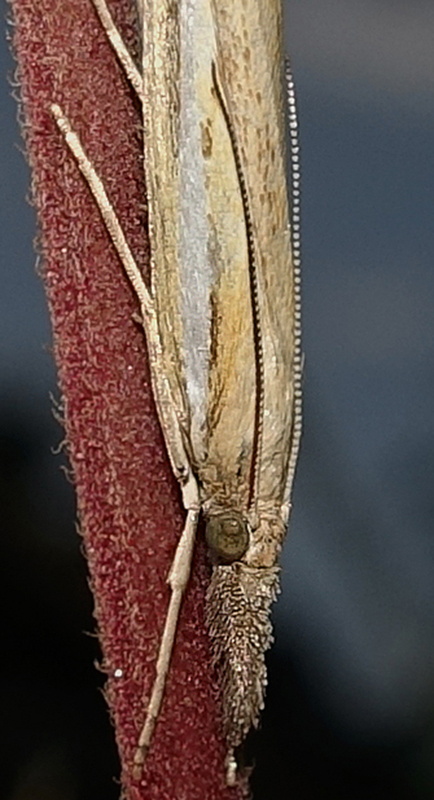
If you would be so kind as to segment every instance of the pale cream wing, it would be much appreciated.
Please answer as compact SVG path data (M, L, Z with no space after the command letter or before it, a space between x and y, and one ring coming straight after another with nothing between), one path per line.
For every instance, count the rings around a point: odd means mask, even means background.
M293 349L292 309L293 290L284 158L280 41L281 35L280 4L274 0L250 0L234 3L224 0L179 0L178 4L145 0L143 46L145 109L145 165L148 183L150 234L152 254L152 285L163 353L164 378L169 384L190 456L203 487L203 500L215 497L220 505L236 505L245 512L252 498L252 464L257 464L256 498L279 506L283 498L291 433ZM246 185L259 283L257 298L252 295L251 258L248 253L246 219L239 173L241 168ZM261 332L263 353L259 354L252 311L254 305ZM241 162L236 164L231 127ZM258 358L264 366L258 375Z
M162 374L155 377L157 383L164 381L169 386L169 392L180 426L187 434L184 445L188 445L188 407L183 379L183 365L181 349L182 335L182 325L179 303L181 291L179 263L179 98L178 89L180 77L179 38L179 6L170 0L138 0L139 16L142 23L142 51L144 94L143 118L144 162L147 190L149 235L151 252L151 294L154 301L161 349L160 365Z
M152 253L152 294L155 300L163 357L164 378L169 382L185 434L186 446L203 488L203 500L218 492L221 502L235 502L246 508L254 422L255 394L255 371L245 218L232 145L220 99L216 93L213 67L216 57L215 22L209 0L181 0L169 3L146 0L144 8L143 57L145 108L144 116L145 166L148 184L150 236Z
M207 227L207 257L211 279L207 301L209 317L209 347L205 393L207 400L206 415L203 420L203 458L199 459L197 465L206 510L235 507L242 512L248 511L250 476L254 444L256 392L255 344L253 334L252 308L246 223L238 171L224 106L216 84L215 67L217 48L214 36L215 28L211 5L207 3L211 36L208 61L201 57L200 101L203 166Z
M285 138L282 87L283 78L281 0L213 0L217 45L217 68L239 151L251 215L258 273L258 312L262 337L264 394L262 440L258 481L258 501L279 507L284 500L285 488L294 419L294 272L292 263L285 162Z

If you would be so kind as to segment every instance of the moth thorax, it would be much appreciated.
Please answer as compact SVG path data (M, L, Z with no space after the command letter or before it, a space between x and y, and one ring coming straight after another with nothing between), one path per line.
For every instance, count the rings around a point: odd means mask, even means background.
M213 555L225 563L231 563L242 558L246 551L249 545L249 535L247 523L240 514L234 511L213 515L206 518L205 529L205 535L206 541Z

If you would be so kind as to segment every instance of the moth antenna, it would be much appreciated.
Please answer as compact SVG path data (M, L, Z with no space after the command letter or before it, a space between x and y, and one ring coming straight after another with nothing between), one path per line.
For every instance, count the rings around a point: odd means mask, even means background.
M289 502L300 445L302 430L302 381L304 360L301 343L301 274L300 195L300 152L296 95L290 60L286 56L285 61L285 76L287 96L289 127L289 139L291 174L291 238L294 275L294 407L294 415L291 446L285 495Z
M144 103L143 80L142 75L133 60L114 22L105 0L92 0L94 6L102 25L111 44L124 70L126 75L142 104Z
M156 666L156 674L148 706L144 725L141 732L134 758L134 778L139 778L149 747L157 720L159 715L171 659L182 599L189 580L195 539L199 515L199 508L189 508L183 532L179 541L167 581L171 587L172 593L167 613Z
M72 130L69 120L57 104L52 104L51 111L58 127L62 134L67 145L74 156L79 168L83 175L96 202L107 229L127 275L138 297L144 313L151 317L153 313L153 304L143 278L128 244L115 211L108 197L103 184L91 162L87 156L76 133Z

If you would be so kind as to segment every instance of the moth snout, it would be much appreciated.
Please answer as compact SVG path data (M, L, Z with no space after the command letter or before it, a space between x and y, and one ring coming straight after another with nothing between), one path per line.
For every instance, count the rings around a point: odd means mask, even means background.
M235 512L229 512L222 514L214 515L207 518L205 525L205 538L208 545L213 554L220 560L226 563L231 563L242 558L246 551L249 545L249 535L247 523L239 513Z

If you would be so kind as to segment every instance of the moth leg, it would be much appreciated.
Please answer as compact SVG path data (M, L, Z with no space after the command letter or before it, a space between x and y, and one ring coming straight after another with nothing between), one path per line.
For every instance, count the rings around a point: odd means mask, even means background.
M180 482L184 506L187 512L184 529L178 544L168 578L172 592L157 660L155 679L145 721L134 758L135 772L140 773L159 713L170 663L176 629L182 600L189 578L200 507L198 487L182 442L182 435L167 383L161 375L165 373L161 368L161 348L155 311L152 300L127 242L116 214L108 198L101 180L83 149L78 136L74 133L68 120L58 105L52 104L51 110L58 126L80 169L94 197L102 217L128 277L139 299L148 347L155 397L169 456L174 474Z
M226 784L231 787L236 785L237 779L237 772L238 766L235 758L233 749L230 749L227 755L225 763L226 767Z
M140 301L143 310L148 318L154 315L153 303L126 239L116 214L106 192L103 184L92 164L86 154L76 133L72 130L69 120L57 104L52 104L51 111L67 145L73 154L82 173L94 197L107 229L120 258L126 273Z
M152 381L156 403L173 472L181 484L185 509L198 507L198 491L196 482L192 474L189 460L185 450L181 431L169 385L165 379L162 364L162 352L157 319L153 302L144 280L128 244L115 211L107 195L103 184L82 146L78 137L72 129L69 120L56 103L50 107L54 118L86 181L94 197L106 227L126 273L139 300L150 360Z
M72 130L69 120L57 104L52 104L51 110L56 122L84 177L93 195L109 234L126 273L139 300L141 311L141 320L144 326L151 366L152 379L155 398L169 456L174 474L181 483L184 499L184 507L188 509L196 504L198 494L197 489L189 499L184 496L187 487L196 486L195 481L191 479L191 470L182 439L182 435L169 388L162 367L162 353L157 320L153 301L127 242L116 213L107 195L103 184L82 146L77 134Z
M137 94L142 103L144 102L143 87L143 81L142 76L131 56L115 24L107 6L105 0L92 0L93 4L108 38L124 70L127 77Z
M170 663L182 599L189 580L195 539L199 515L199 508L189 508L183 532L179 541L167 581L171 587L172 593L167 613L156 666L156 674L148 706L144 725L142 729L134 759L134 777L139 777L143 766L160 710Z

